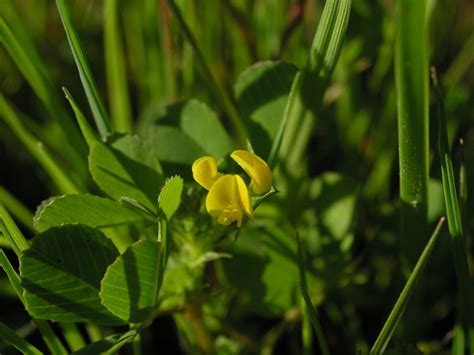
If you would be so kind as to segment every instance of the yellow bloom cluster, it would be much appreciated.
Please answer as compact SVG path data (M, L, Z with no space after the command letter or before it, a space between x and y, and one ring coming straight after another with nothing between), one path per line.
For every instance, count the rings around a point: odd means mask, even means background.
M222 174L218 172L216 158L209 156L205 156L198 159L193 163L192 170L194 179L202 186L209 191L206 200L206 209L210 215L217 218L218 223L226 225L236 222L238 227L241 226L244 214L253 219L253 209L250 200L250 194L257 195L261 195L270 191L272 184L272 174L270 169L266 162L256 155L250 152L242 150L236 150L231 154L231 158L244 170L251 179L250 188L250 193L244 181L239 175L233 174Z

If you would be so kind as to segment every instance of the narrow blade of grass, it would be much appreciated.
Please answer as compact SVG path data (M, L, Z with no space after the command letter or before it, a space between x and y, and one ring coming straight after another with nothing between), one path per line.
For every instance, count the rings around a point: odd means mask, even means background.
M21 253L29 247L29 243L25 238L18 227L14 222L4 205L0 201L0 230L7 240L8 240L17 256L21 255Z
M68 100L75 114L76 119L78 123L84 139L89 147L90 148L92 144L98 140L96 134L85 117L67 88L63 87L63 91L67 100Z
M40 350L21 337L8 327L4 323L0 322L0 335L6 343L10 344L24 354L44 354Z
M295 78L282 123L282 127L274 142L269 159L274 165L278 153L283 158L289 171L297 171L296 167L300 165L311 136L317 113L320 107L322 99L338 59L348 24L351 6L351 0L328 0L325 4L310 50L305 68Z
M43 63L39 61L39 56L31 46L26 46L15 37L10 28L3 18L0 18L0 40L7 50L11 57L51 116L60 127L64 140L69 143L61 148L75 164L85 170L85 165L82 158L86 156L85 146L82 141L78 131L66 113L55 94L55 90L49 81L43 68L45 67ZM30 51L35 54L30 55Z
M63 345L47 321L38 319L33 319L41 334L43 339L51 353L56 355L60 355L67 354L67 352ZM23 302L23 288L21 285L21 280L19 276L16 272L3 251L0 248L0 265L4 270L9 280L20 300Z
M324 355L330 355L329 349L320 324L317 315L317 311L312 302L308 293L307 289L307 285L305 273L305 257L302 243L299 234L297 234L297 246L298 258L300 277L300 287L304 301L306 305L306 313L302 316L308 316L314 329L318 340L321 352Z
M438 123L438 142L443 188L449 232L451 237L455 266L458 282L460 301L459 313L461 321L467 332L470 352L474 352L474 296L472 292L472 282L470 278L466 242L464 235L463 226L455 181L452 161L450 152L444 106L444 96L434 68L432 68L431 75L436 96Z
M203 55L190 29L186 23L179 9L174 0L168 0L170 8L178 22L179 26L185 37L190 44L196 57L196 60L202 72L204 79L213 93L221 107L228 116L232 125L236 140L236 143L242 148L246 148L247 144L247 135L246 130L237 108L225 89L221 87L213 75L205 60Z
M106 0L104 4L104 12L103 16L104 26L104 41L105 63L107 82L107 88L109 95L109 104L113 126L117 132L132 132L132 117L130 105L128 87L126 77L127 78L124 60L124 54L120 32L117 2L117 0Z
M400 198L402 202L401 215L401 247L403 260L409 267L414 264L426 241L421 236L425 236L427 231L428 172L429 159L428 135L429 131L428 120L428 69L426 49L425 9L427 1L396 0L395 5L395 20L396 32L395 55L395 77L397 97L400 185Z
M383 354L405 310L410 298L413 293L432 252L436 243L445 220L446 218L442 217L425 247L406 283L400 295L390 313L369 354L379 355L378 354Z
M91 71L80 43L79 38L72 24L66 0L56 0L56 4L70 47L72 53L78 70L83 87L85 92L98 130L103 140L111 131L110 123L103 103L100 97Z
M37 140L24 126L14 110L7 102L1 94L0 97L0 116L10 128L13 132L52 179L60 192L65 193L79 193L85 189L77 182L73 181L63 168L53 157L46 148L43 143Z
M7 190L2 186L0 186L0 200L11 212L16 219L27 228L31 231L34 231L33 224L33 215L28 208Z

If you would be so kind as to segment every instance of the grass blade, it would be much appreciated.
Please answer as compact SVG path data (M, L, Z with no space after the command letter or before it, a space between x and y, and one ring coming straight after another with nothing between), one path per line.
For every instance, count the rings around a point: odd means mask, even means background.
M309 54L306 66L295 78L286 109L285 116L282 121L282 125L271 152L269 159L274 165L278 151L284 159L289 171L295 171L295 167L299 165L304 156L315 122L315 118L321 104L323 95L326 89L338 59L347 28L351 6L351 0L328 0L325 5L313 41Z
M98 130L103 140L111 131L110 124L104 105L101 100L94 80L90 69L80 43L79 38L73 26L71 21L68 7L65 0L56 0L56 5L61 18L62 23L67 36L71 51L73 55L80 77L84 89Z
M14 222L4 205L0 202L0 230L1 232L9 242L17 256L20 256L23 251L29 248L29 244L21 232L18 227Z
M8 327L4 323L0 322L0 335L4 340L7 343L18 349L21 353L29 355L30 354L43 354L41 351L21 337Z
M222 88L214 77L204 58L204 57L190 29L186 23L179 9L174 0L168 0L170 7L178 22L180 28L186 38L191 46L196 57L197 62L201 69L205 80L224 111L225 111L229 118L233 128L237 143L241 148L245 148L247 144L247 135L246 130L237 108L232 100L227 93L225 89Z
M426 47L425 13L426 1L396 0L395 5L395 20L396 32L395 55L395 78L396 82L399 148L400 198L402 202L401 217L401 248L404 262L408 262L407 266L414 264L426 241L419 236L425 236L427 231L428 168L429 164L428 148L428 69Z
M450 151L447 132L447 126L444 107L444 99L441 86L438 80L435 69L432 67L431 75L434 86L437 102L438 130L438 145L441 164L441 171L447 218L449 231L451 238L453 252L456 272L458 280L460 301L459 313L461 322L465 329L468 336L468 340L470 352L474 352L474 297L472 291L472 282L470 278L466 242L464 235L463 226L456 187L452 161Z
M0 186L0 202L4 204L11 212L18 221L31 231L34 231L33 224L33 215L28 208L21 203L16 197L11 194L2 186Z
M419 280L437 241L442 227L446 218L442 217L425 247L406 283L400 295L390 313L369 354L383 354L403 314L411 296Z
M104 28L104 45L105 63L107 82L107 88L109 95L109 104L113 126L116 131L124 133L132 131L132 117L129 99L129 95L126 77L126 72L124 60L124 55L119 25L117 4L118 0L106 0L104 3L104 12L103 16Z
M98 140L96 134L85 117L82 112L79 108L76 102L70 93L67 88L63 87L63 91L67 100L68 100L75 114L76 119L78 123L84 139L89 147L90 148L92 144Z
M0 109L1 117L27 149L30 153L38 162L51 178L59 190L63 193L78 193L85 189L79 185L70 178L63 168L53 157L46 148L43 143L37 140L23 125L20 119L12 108L3 97L4 96L0 95Z
M62 144L62 150L66 152L73 162L78 163L79 167L83 162L82 158L86 155L85 147L81 140L79 133L77 129L69 118L55 95L55 91L48 79L44 70L44 64L38 61L39 55L33 50L32 45L26 46L15 37L10 28L3 18L0 18L0 40L8 51L11 57L51 116L60 127L63 135L63 140L69 143L66 145ZM32 42L28 40L26 43Z

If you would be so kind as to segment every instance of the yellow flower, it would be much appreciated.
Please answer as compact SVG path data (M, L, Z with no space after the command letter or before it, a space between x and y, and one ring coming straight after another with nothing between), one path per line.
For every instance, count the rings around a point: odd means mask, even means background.
M258 156L250 152L242 150L236 150L231 154L231 158L239 164L242 168L249 176L251 178L251 182L250 187L254 194L259 195L264 194L271 190L272 182L272 173L269 167L265 161Z
M241 176L228 174L217 179L210 189L206 201L206 208L210 215L217 218L218 223L226 225L236 222L239 228L241 225L244 214L253 219L253 210L250 201L248 190Z
M200 185L209 190L212 186L222 175L217 170L217 162L215 158L210 156L205 156L198 159L193 163L192 168L193 177Z

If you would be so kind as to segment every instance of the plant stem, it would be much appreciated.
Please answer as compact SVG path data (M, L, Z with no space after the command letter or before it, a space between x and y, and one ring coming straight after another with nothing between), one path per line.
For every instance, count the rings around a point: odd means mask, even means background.
M402 202L401 215L401 247L403 260L409 268L414 264L424 245L427 228L428 172L429 161L428 156L428 132L428 70L426 50L425 11L426 0L396 0L396 7L395 22L396 28L395 61L395 72L398 112L399 165L400 175L400 198Z
M179 9L174 0L168 0L171 9L175 16L184 35L189 42L194 52L196 59L199 64L206 82L220 104L222 108L227 114L233 127L234 132L236 136L236 142L239 147L244 148L247 146L247 134L245 126L236 106L232 99L230 98L225 89L221 87L213 75L205 60L203 55L192 33L185 21Z
M25 205L21 202L7 190L2 186L0 186L0 200L13 215L20 222L31 231L34 231L33 224L33 215Z
M201 305L193 301L189 301L187 305L184 313L186 318L194 331L197 344L201 351L205 354L214 354L214 344L211 336L208 329L204 323L202 312Z

